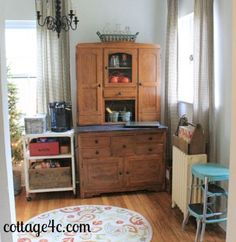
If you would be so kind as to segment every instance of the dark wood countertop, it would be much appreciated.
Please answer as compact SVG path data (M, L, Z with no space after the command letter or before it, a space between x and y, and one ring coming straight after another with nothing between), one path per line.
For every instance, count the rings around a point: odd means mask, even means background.
M140 130L145 131L160 131L167 130L167 127L163 125L161 125L157 127L134 127L136 128L125 127L125 125L124 124L120 124L116 125L111 124L109 125L92 125L78 126L77 129L77 133L95 132L103 132L120 131L136 131Z

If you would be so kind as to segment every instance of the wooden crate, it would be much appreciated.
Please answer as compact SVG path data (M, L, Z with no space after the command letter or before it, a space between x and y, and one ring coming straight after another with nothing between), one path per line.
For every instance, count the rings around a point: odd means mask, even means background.
M192 155L195 154L205 154L206 152L206 144L203 130L201 126L201 125L198 124L195 129L193 133L192 137L189 143L183 139L182 139L175 135L173 135L173 145L180 149L182 151L186 154Z
M29 185L30 189L42 189L53 188L70 187L72 183L71 178L71 167L62 167L58 168L54 168L36 169L29 169Z

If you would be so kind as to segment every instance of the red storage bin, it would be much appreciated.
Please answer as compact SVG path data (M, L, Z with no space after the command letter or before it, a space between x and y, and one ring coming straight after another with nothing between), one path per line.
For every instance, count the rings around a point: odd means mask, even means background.
M48 142L30 143L29 146L29 150L30 156L41 156L58 155L59 153L59 142L54 141L56 142Z

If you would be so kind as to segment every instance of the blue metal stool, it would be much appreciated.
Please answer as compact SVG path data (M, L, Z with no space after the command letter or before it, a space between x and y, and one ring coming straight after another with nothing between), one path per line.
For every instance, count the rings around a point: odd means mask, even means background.
M197 229L196 233L195 242L199 240L200 235L200 242L203 242L205 232L205 228L207 223L215 223L222 222L227 220L227 212L217 211L213 207L216 202L210 203L210 199L213 199L217 197L223 196L227 198L228 196L227 192L219 186L214 183L216 182L223 181L227 181L229 178L229 170L225 167L218 164L212 163L208 163L206 164L197 164L192 166L192 180L190 198L190 202L188 206L188 213L183 222L183 228L187 223L190 216L194 216L197 221ZM203 192L203 203L192 203L192 195L194 187L200 187L194 185L194 177L200 179L204 184L200 185Z

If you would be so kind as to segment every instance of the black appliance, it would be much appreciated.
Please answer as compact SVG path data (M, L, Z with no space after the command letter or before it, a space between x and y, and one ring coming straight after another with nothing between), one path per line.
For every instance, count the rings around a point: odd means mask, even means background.
M56 132L63 132L71 129L72 125L72 108L71 103L66 102L62 101L63 102L55 102L49 103L49 110L51 125L51 131Z

